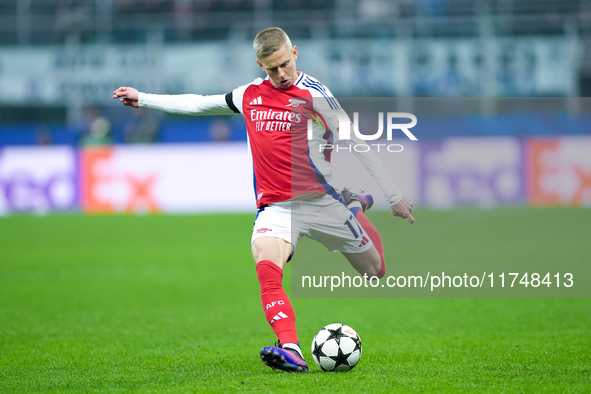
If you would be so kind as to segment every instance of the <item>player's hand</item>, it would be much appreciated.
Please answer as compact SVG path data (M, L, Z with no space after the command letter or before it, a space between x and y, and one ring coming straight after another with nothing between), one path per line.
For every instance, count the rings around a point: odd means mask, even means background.
M113 95L113 99L118 99L126 106L130 106L138 109L138 102L139 94L138 90L130 87L120 87L114 91Z
M412 200L404 196L399 202L391 207L391 211L393 216L400 217L404 219L407 219L410 224L414 223L416 221L412 215L413 204Z

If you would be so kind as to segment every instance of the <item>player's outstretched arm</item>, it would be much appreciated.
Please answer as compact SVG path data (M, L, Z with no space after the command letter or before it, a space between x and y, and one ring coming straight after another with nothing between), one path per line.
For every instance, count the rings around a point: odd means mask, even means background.
M126 106L130 106L138 109L138 103L139 93L137 89L130 87L120 87L114 91L113 95L113 99L118 99Z
M136 108L140 107L145 108L153 109L169 113L188 115L232 115L236 112L229 105L226 99L226 94L209 95L187 94L168 95L164 94L151 94L140 92L136 89L131 87L120 87L113 92L113 99L119 99L124 105Z
M399 202L391 207L391 211L393 216L400 217L404 219L407 219L409 223L413 223L416 221L412 215L413 204L412 200L404 196Z

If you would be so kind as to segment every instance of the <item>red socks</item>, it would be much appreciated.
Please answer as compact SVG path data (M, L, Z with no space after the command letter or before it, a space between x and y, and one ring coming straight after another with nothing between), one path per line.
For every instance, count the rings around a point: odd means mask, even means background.
M382 278L385 274L386 271L384 255L384 249L382 239L378 231L360 208L356 215L357 220L368 235L371 240L376 248L380 256L381 260L381 266L379 271L377 275L378 278Z
M270 261L266 260L257 262L256 269L261 289L261 299L266 318L281 344L291 343L298 344L295 322L295 314L287 295L282 286L282 281L283 273L282 269Z
M269 260L261 260L256 264L256 269L261 291L261 299L265 316L270 325L281 344L285 344L289 343L296 344L298 343L295 321L295 314L290 301L282 286L283 270ZM356 216L357 219L374 244L381 258L381 267L377 275L380 278L385 275L385 267L383 243L380 235L376 228L360 209Z

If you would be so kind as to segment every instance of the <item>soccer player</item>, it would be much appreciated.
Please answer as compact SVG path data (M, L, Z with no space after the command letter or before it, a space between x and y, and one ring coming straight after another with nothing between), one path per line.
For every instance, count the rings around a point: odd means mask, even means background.
M329 90L317 80L296 68L298 51L282 28L272 27L258 32L253 45L257 63L268 76L264 79L259 78L226 94L204 96L195 94L165 95L141 93L130 87L121 87L114 91L113 98L118 99L126 106L154 109L177 114L198 115L219 115L242 114L245 120L254 173L257 212L251 240L251 246L261 290L261 298L265 316L279 341L275 346L262 348L260 355L263 362L272 368L292 372L308 371L308 367L300 350L295 321L295 313L282 285L284 267L293 255L300 236L307 236L324 244L329 250L341 252L359 273L381 277L385 274L383 246L379 233L363 212L374 202L371 196L354 193L347 189L337 192L332 185L332 175L330 163L330 149L317 149L320 144L332 140L334 132L338 138L338 119L344 112ZM382 190L391 208L391 214L414 222L412 201L397 190L382 164L373 152L357 153L367 149L356 149L357 157ZM350 139L340 141L348 145L366 143L351 134ZM312 131L308 133L307 118L313 118Z

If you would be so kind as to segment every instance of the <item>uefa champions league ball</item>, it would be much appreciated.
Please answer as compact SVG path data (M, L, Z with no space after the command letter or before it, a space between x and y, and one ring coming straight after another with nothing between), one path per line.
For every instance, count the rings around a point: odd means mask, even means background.
M320 368L325 371L349 371L358 363L362 354L362 344L359 335L350 327L346 325L338 323L334 323L326 326L317 333L312 342L311 350L313 359Z

